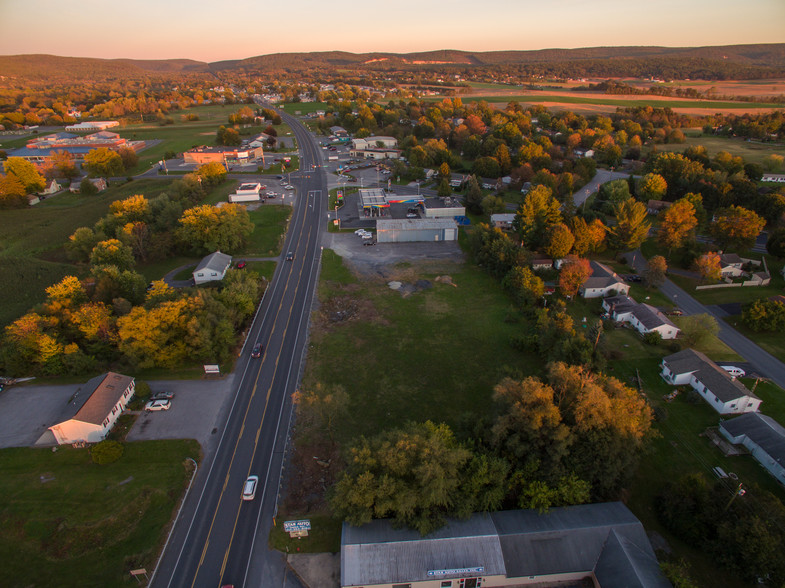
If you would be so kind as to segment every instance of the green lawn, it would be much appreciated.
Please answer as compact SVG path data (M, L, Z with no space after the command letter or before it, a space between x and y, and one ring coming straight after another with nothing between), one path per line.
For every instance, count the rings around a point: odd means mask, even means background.
M190 477L186 458L200 459L200 448L194 440L141 442L126 444L123 457L114 464L100 466L91 462L88 450L60 447L55 453L48 449L13 448L0 450L0 493L3 497L0 507L0 560L0 584L4 586L113 587L136 585L128 572L139 568L154 569L158 552L166 537L165 532Z
M509 343L511 337L519 332L522 325L504 321L512 305L496 280L472 265L458 265L442 270L451 275L456 287L432 281L433 287L404 298L381 281L357 281L332 251L325 249L319 293L322 309L329 316L331 309L359 305L356 318L334 324L329 321L314 330L303 386L313 386L317 382L343 385L350 396L350 414L337 428L341 442L348 442L362 434L368 435L399 426L411 419L422 421L429 419L455 426L472 415L490 414L492 389L504 375L515 374L523 376L540 372L539 358L513 350ZM432 280L436 275L403 264L397 268L402 280L411 283L420 278Z
M270 257L278 256L281 252L281 248L288 223L292 210L289 206L269 204L264 204L256 210L249 213L255 227L243 256Z
M785 335L781 332L758 332L754 331L745 325L742 321L740 315L732 315L724 318L725 322L732 326L736 330L762 348L773 355L781 361L785 362Z
M697 137L695 133L686 133L687 137L686 142L681 144L660 144L656 146L658 151L675 151L680 153L690 146L703 145L711 158L721 151L726 151L735 156L740 156L744 158L745 162L762 163L767 156L773 154L782 154L785 148L781 143L762 143L749 141L739 138L728 138L716 136L705 136L699 133ZM753 104L739 102L735 103L752 108Z
M300 111L301 115L305 115L316 112L318 110L326 110L328 104L324 102L298 102L296 103L286 103L282 105L282 109L288 114L293 115L298 111Z
M336 519L327 514L311 514L300 516L280 512L274 520L275 524L271 530L269 538L270 547L285 553L312 553L329 552L336 553L340 551L340 541L342 521ZM289 534L284 532L283 523L287 520L301 520L306 519L311 520L311 529L307 537L299 538L290 538Z
M709 480L715 480L711 470L718 465L728 472L735 472L743 482L753 482L783 498L783 492L775 480L750 457L724 457L702 433L709 427L716 427L721 417L701 399L687 393L688 387L671 403L665 402L662 397L673 389L660 378L658 360L652 359L632 362L621 360L612 364L609 372L629 383L633 383L637 371L643 383L643 388L651 404L657 411L658 419L655 424L657 435L652 441L629 488L629 499L627 503L649 532L656 531L665 537L677 556L685 558L690 564L694 579L702 586L743 586L744 584L723 569L717 567L701 552L673 537L658 521L653 510L654 498L665 482L689 473L700 472ZM782 390L763 388L761 384L756 391L764 400L763 408L774 396L780 399L770 404L772 412L762 411L781 420L785 415Z
M666 100L654 97L639 100L577 96L526 94L519 95L499 96L498 95L461 97L464 103L484 101L490 103L505 103L513 101L536 104L546 102L570 104L583 104L606 105L621 107L637 107L650 106L658 108L706 108L744 110L748 110L752 107L757 108L785 108L785 104L775 103L749 103L730 101L692 100ZM442 101L442 96L423 97L423 101Z

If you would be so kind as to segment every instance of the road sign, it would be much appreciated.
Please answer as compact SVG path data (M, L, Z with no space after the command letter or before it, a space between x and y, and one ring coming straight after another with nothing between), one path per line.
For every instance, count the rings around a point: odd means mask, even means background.
M284 521L284 531L287 532L309 530L311 529L311 524L310 520L297 520L293 521Z

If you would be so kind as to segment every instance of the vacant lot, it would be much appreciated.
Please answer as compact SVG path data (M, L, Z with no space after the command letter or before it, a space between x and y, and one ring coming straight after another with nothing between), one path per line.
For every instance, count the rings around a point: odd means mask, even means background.
M785 150L785 146L780 143L749 141L738 138L728 138L702 135L700 131L688 131L685 144L657 144L657 151L673 151L681 153L689 146L700 145L705 147L710 157L712 157L721 151L726 151L735 156L740 156L744 158L745 162L762 163L765 158L772 154L782 154Z
M71 587L96 586L108 587L133 585L128 571L139 568L152 570L165 536L163 532L171 517L190 476L189 458L199 459L199 449L196 441L152 441L126 444L124 454L118 462L103 466L92 463L88 450L62 447L57 450L17 448L0 450L0 492L4 498L0 506L0 584L9 587L47 586Z

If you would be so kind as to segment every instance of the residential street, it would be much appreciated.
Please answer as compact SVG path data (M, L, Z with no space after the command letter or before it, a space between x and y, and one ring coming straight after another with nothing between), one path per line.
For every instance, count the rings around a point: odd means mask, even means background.
M720 327L719 338L732 349L741 356L759 373L769 378L780 387L785 389L785 364L736 330L721 318L721 314L714 309L699 302L682 289L669 280L667 280L660 289L677 306L687 315L707 313L715 317ZM639 250L638 250L626 255L633 256L635 272L642 273L647 267L647 261Z

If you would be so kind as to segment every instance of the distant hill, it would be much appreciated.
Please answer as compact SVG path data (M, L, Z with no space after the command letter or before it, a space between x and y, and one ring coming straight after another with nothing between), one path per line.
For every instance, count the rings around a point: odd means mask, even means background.
M0 56L0 75L36 81L83 80L111 80L146 77L152 75L259 73L282 71L303 71L315 68L352 68L360 70L401 70L444 67L485 68L511 67L519 73L542 73L556 75L568 75L573 72L579 75L639 75L643 72L693 75L717 76L720 71L728 75L763 77L785 74L785 43L697 47L601 47L574 49L548 49L529 51L470 52L457 50L445 50L400 54L379 52L358 54L340 51L301 53L282 53L209 63L186 59L154 60L106 59L33 55Z

